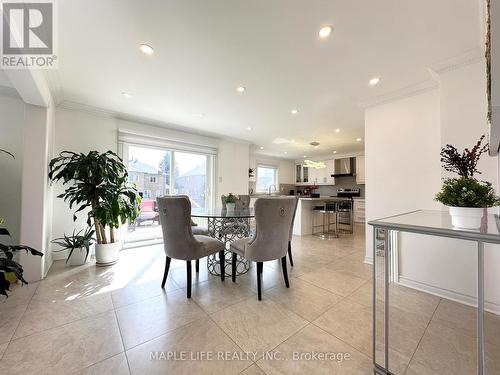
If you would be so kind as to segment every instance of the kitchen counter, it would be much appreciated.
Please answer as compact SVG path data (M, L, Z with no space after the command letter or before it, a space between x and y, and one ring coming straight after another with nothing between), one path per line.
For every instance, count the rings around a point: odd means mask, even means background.
M331 197L327 196L325 197L314 198L310 197L299 197L299 200L310 201L329 201L350 200L350 198L336 197Z

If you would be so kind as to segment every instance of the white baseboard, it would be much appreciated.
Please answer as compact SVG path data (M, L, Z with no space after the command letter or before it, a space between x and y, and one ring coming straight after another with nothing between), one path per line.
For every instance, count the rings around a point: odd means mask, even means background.
M474 307L476 307L477 302L475 297L467 295L454 291L438 287L417 281L409 279L403 276L399 276L399 284L434 295L467 305ZM492 302L485 301L485 310L494 314L500 315L500 305Z
M364 263L367 264L371 264L372 266L373 262L373 257L369 256L365 256L364 259Z

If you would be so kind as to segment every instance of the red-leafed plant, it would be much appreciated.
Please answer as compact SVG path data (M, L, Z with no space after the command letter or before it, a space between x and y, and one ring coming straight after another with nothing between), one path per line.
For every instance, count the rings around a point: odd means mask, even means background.
M457 173L459 176L467 178L469 177L473 177L475 173L480 174L482 173L477 169L477 164L482 154L488 152L488 144L482 145L485 135L482 135L472 149L465 148L461 154L456 148L448 143L441 151L441 160L443 167L446 171Z

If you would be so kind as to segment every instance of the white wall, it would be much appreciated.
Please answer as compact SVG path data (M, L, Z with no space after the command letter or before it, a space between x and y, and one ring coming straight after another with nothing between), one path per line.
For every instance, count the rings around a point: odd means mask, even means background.
M15 160L5 154L0 154L0 169L1 173L0 184L0 217L4 218L5 222L4 226L10 230L12 238L5 237L1 239L3 243L19 243L20 237L21 203L22 169L24 152L23 139L24 113L24 102L19 98L8 96L0 95L0 148L10 151L15 155Z
M484 63L477 63L439 74L439 89L369 108L365 113L365 144L367 183L366 187L367 221L416 209L443 209L442 205L433 200L435 193L440 190L442 177L447 175L441 169L439 152L443 145L450 143L460 148L472 146L480 136L487 132L486 115L486 96ZM476 294L475 266L476 256L474 244L461 241L416 235L400 234L399 239L399 269L401 282L445 296L470 303ZM487 309L500 311L500 278L497 271L500 265L498 254L494 254L492 247L487 247L485 252L486 264L486 291ZM484 172L480 177L497 185L497 159L485 156L478 167ZM372 228L367 225L366 258L368 262L372 260Z

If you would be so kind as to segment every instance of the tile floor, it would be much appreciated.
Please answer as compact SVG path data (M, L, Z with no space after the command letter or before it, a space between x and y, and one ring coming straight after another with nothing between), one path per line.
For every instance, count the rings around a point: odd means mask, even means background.
M185 262L173 261L166 289L160 287L165 258L160 245L122 251L119 263L111 267L97 268L91 264L80 267L66 267L64 262L55 262L46 280L20 288L16 286L7 301L0 301L0 374L238 374L372 374L371 310L372 306L371 266L364 264L364 228L358 227L354 236L343 236L337 240L323 241L315 237L295 237L292 243L295 266L289 270L291 289L284 288L279 262L265 263L263 302L256 301L255 269L237 279L234 285L229 278L225 282L207 273L205 264L201 262L199 275L195 275L191 301L185 298ZM392 286L391 295L394 305L391 311L391 369L395 374L418 375L474 374L475 365L475 316L472 308L410 289ZM487 314L487 374L500 374L500 323L495 316ZM311 360L312 353L335 353L336 357Z

